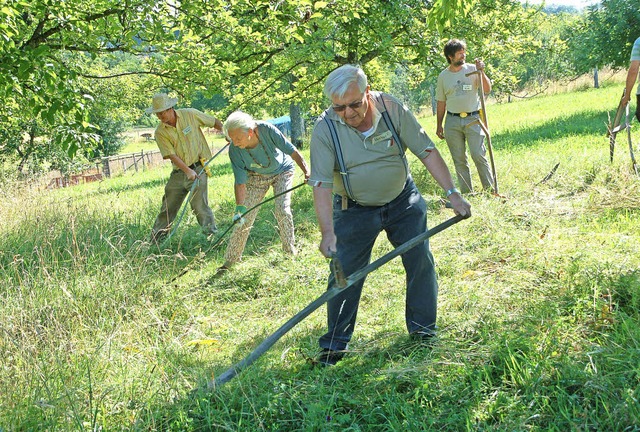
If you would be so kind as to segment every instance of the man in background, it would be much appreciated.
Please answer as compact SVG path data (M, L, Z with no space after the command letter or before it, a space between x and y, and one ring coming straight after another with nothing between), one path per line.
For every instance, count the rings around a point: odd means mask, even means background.
M172 160L173 168L165 188L161 209L152 228L151 240L157 242L166 236L185 198L189 193L195 180L197 183L190 201L190 205L203 231L207 235L217 232L213 213L208 204L207 176L204 171L202 162L211 158L211 152L201 128L205 126L222 130L222 123L214 117L192 108L174 110L177 98L169 98L167 94L159 93L153 96L152 106L146 109L147 114L155 114L161 122L155 130L155 139L164 159Z
M284 135L273 125L267 122L257 121L250 115L237 110L229 116L223 125L223 132L230 141L229 155L234 175L234 193L236 204L233 220L240 219L240 224L236 226L231 235L225 255L225 262L218 270L217 275L227 271L240 260L258 211L246 212L258 205L264 198L269 188L273 188L274 197L276 196L274 213L276 217L283 249L286 253L294 256L298 253L295 246L294 223L291 208L291 191L294 174L294 162L301 170L306 180L310 174L307 165L302 155Z
M445 139L450 151L453 160L460 189L462 193L468 193L473 191L470 170L466 154L465 139L468 145L470 155L476 166L483 189L493 191L493 176L486 157L486 149L484 145L484 139L485 135L478 123L480 102L478 92L480 85L480 75L476 74L469 76L465 75L478 70L483 76L483 91L488 94L491 90L491 82L484 72L484 63L480 60L476 60L474 65L466 63L466 43L457 39L452 39L444 46L444 53L449 66L441 72L438 78L436 90L437 110L437 126L436 135L441 139ZM443 122L446 112L446 118L443 130Z

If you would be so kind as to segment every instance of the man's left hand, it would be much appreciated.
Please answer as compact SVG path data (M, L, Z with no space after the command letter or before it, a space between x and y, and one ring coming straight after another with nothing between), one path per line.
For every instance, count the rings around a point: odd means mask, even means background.
M232 218L232 221L234 224L237 220L240 225L243 225L245 221L243 215L247 212L247 208L243 205L237 205Z
M476 58L474 61L475 61L475 64L476 70L481 71L483 71L485 68L485 64L483 60L481 59Z
M460 215L464 217L471 217L471 204L462 197L460 193L454 193L449 196L451 205L456 215Z

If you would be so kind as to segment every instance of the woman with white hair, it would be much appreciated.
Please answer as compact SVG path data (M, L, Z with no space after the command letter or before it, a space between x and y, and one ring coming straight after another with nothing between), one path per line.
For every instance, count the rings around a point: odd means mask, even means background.
M236 207L233 218L234 221L241 217L245 220L236 226L231 235L225 255L225 263L218 269L219 273L227 270L240 260L257 213L257 209L246 214L248 208L252 208L263 200L269 188L273 186L274 196L291 189L294 175L294 161L303 172L306 181L309 176L309 170L303 157L288 139L274 126L268 122L256 121L251 115L237 110L229 116L223 125L223 132L231 142L229 153L235 179L234 188ZM278 196L275 200L275 213L283 249L287 253L294 255L296 254L293 218L291 210L291 192Z

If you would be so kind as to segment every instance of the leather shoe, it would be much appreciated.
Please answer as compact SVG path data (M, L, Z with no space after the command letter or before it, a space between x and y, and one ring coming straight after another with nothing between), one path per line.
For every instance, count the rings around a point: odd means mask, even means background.
M219 267L213 277L215 278L219 278L220 277L226 273L229 272L230 268L230 267L226 265L223 265Z
M321 352L316 359L318 364L321 366L333 366L343 358L345 353L342 351L337 351L325 348Z
M435 331L431 330L422 330L416 331L410 334L411 339L417 342L420 342L426 345L434 344L437 340L437 335Z

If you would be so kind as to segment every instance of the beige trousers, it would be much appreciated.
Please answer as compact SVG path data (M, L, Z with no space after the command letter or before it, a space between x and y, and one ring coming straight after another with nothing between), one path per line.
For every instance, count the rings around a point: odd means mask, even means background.
M477 169L478 173L483 189L488 190L493 190L493 176L488 162L486 156L486 149L484 143L484 139L485 135L478 123L470 126L468 125L478 119L478 115L469 116L464 118L447 114L444 129L445 138L453 160L460 189L462 193L467 193L473 191L470 169L467 159L465 140L468 145L470 155Z
M269 188L273 187L274 196L292 188L294 171L290 170L276 175L262 175L251 172L246 185L245 208L250 209L260 203L264 198ZM275 215L279 229L279 233L284 251L291 254L296 254L293 218L291 210L291 192L275 198ZM243 223L238 222L231 235L225 255L225 266L229 267L240 260L243 252L251 229L253 225L259 209L259 207L245 214Z

